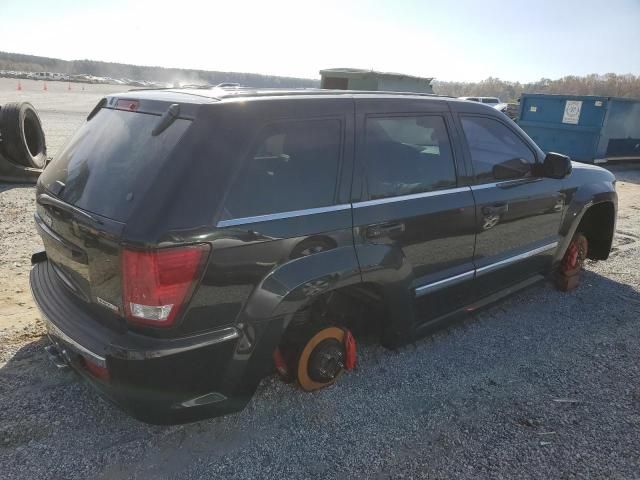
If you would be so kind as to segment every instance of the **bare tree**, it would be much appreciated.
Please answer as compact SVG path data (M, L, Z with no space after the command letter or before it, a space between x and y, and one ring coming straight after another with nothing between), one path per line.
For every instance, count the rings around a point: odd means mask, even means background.
M522 84L518 82L505 81L491 77L479 82L450 82L434 81L434 89L435 93L457 97L462 96L496 96L505 101L512 102L517 100L522 93L541 93L575 95L590 95L640 98L640 77L632 74L622 74L608 73L604 75L592 74L584 76L566 76L556 80L542 78L536 82Z

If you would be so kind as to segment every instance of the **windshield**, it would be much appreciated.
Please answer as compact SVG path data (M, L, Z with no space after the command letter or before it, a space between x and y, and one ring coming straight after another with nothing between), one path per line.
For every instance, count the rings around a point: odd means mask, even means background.
M137 199L141 197L161 167L164 160L177 143L190 124L189 120L177 119L172 125L157 136L152 136L151 132L161 116L103 108L80 128L50 165L46 168L41 177L42 184L50 191L58 191L53 185L56 181L64 184L64 188L57 194L60 199L81 209L119 221L125 221Z
M496 98L483 98L482 101L482 103L497 104L499 103L499 100Z

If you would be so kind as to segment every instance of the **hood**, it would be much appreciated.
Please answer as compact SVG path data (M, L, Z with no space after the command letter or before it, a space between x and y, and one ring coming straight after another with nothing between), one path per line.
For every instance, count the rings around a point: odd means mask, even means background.
M584 176L588 178L593 181L603 181L615 183L616 179L613 173L606 169L596 165L572 161L572 167L573 171L579 175Z

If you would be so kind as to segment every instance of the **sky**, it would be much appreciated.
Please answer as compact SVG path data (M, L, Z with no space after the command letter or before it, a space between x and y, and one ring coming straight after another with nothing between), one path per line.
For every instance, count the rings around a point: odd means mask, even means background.
M450 81L478 81L491 76L507 80L526 82L546 78L611 72L640 74L640 0L455 0L386 0L257 1L139 0L0 0L0 50L66 59L86 59L143 65L257 73L313 78L319 78L318 70L325 68L349 67L398 72Z

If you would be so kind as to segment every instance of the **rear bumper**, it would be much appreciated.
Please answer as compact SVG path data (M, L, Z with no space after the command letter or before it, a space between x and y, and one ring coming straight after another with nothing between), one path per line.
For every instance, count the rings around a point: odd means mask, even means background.
M265 371L265 360L258 351L268 351L270 347L239 354L237 348L243 335L237 328L230 327L186 338L172 339L157 339L129 332L124 325L108 326L98 321L89 306L69 292L59 279L47 260L34 265L29 276L33 297L41 312L50 338L72 368L89 381L98 391L137 418L146 422L162 424L187 422L241 410L250 399ZM86 366L87 361L107 369L109 377L106 381L96 377Z

